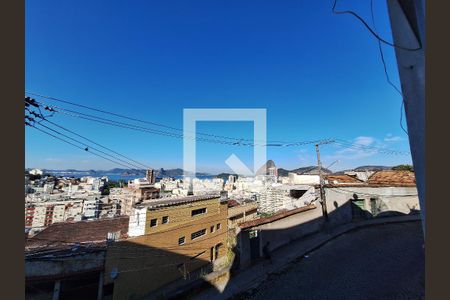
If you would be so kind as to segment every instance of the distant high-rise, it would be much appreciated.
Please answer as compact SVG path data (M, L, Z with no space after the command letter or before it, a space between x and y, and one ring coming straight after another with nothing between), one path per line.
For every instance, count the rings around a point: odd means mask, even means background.
M236 176L232 175L229 175L228 179L228 183L235 183L236 181Z
M146 178L149 182L150 184L154 184L156 180L155 179L154 171L153 169L150 169L146 170Z

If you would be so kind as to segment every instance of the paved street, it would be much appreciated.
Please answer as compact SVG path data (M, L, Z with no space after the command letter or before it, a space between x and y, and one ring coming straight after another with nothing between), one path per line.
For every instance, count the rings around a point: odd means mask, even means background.
M241 297L247 299L350 299L419 299L424 298L424 263L423 236L420 222L409 222L368 227L347 233L331 241L302 259L294 263L286 270L273 276L248 295Z

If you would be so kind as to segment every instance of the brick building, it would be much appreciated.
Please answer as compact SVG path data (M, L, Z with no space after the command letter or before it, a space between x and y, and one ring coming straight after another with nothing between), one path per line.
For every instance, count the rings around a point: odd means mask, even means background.
M216 195L210 196L194 196L177 199L155 200L145 203L136 205L135 209L130 218L129 231L135 233L134 237L112 244L107 251L105 266L105 284L113 287L113 299L125 299L142 297L180 278L192 278L199 270L210 271L214 261L227 255L227 198Z

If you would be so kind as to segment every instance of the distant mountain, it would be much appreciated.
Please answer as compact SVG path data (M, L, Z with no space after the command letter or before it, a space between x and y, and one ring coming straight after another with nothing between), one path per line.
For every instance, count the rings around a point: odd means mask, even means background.
M309 166L307 167L303 167L291 170L288 170L281 168L278 169L278 175L281 176L288 176L288 173L294 173L302 175L318 175L318 167L316 166ZM322 168L322 174L331 174L332 172L331 170L324 168Z
M375 171L386 170L390 170L393 168L389 166L373 165L368 165L366 166L361 166L353 169L353 171Z
M274 170L276 169L276 166L273 160L268 160L266 163L257 170L256 175L269 175L271 169Z

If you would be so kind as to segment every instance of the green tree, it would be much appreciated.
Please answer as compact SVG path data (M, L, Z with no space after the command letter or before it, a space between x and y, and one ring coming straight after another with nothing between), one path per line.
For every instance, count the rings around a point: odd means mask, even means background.
M413 172L414 170L413 171L413 166L408 164L401 164L403 165L399 165L392 167L392 170L406 171L410 171Z

